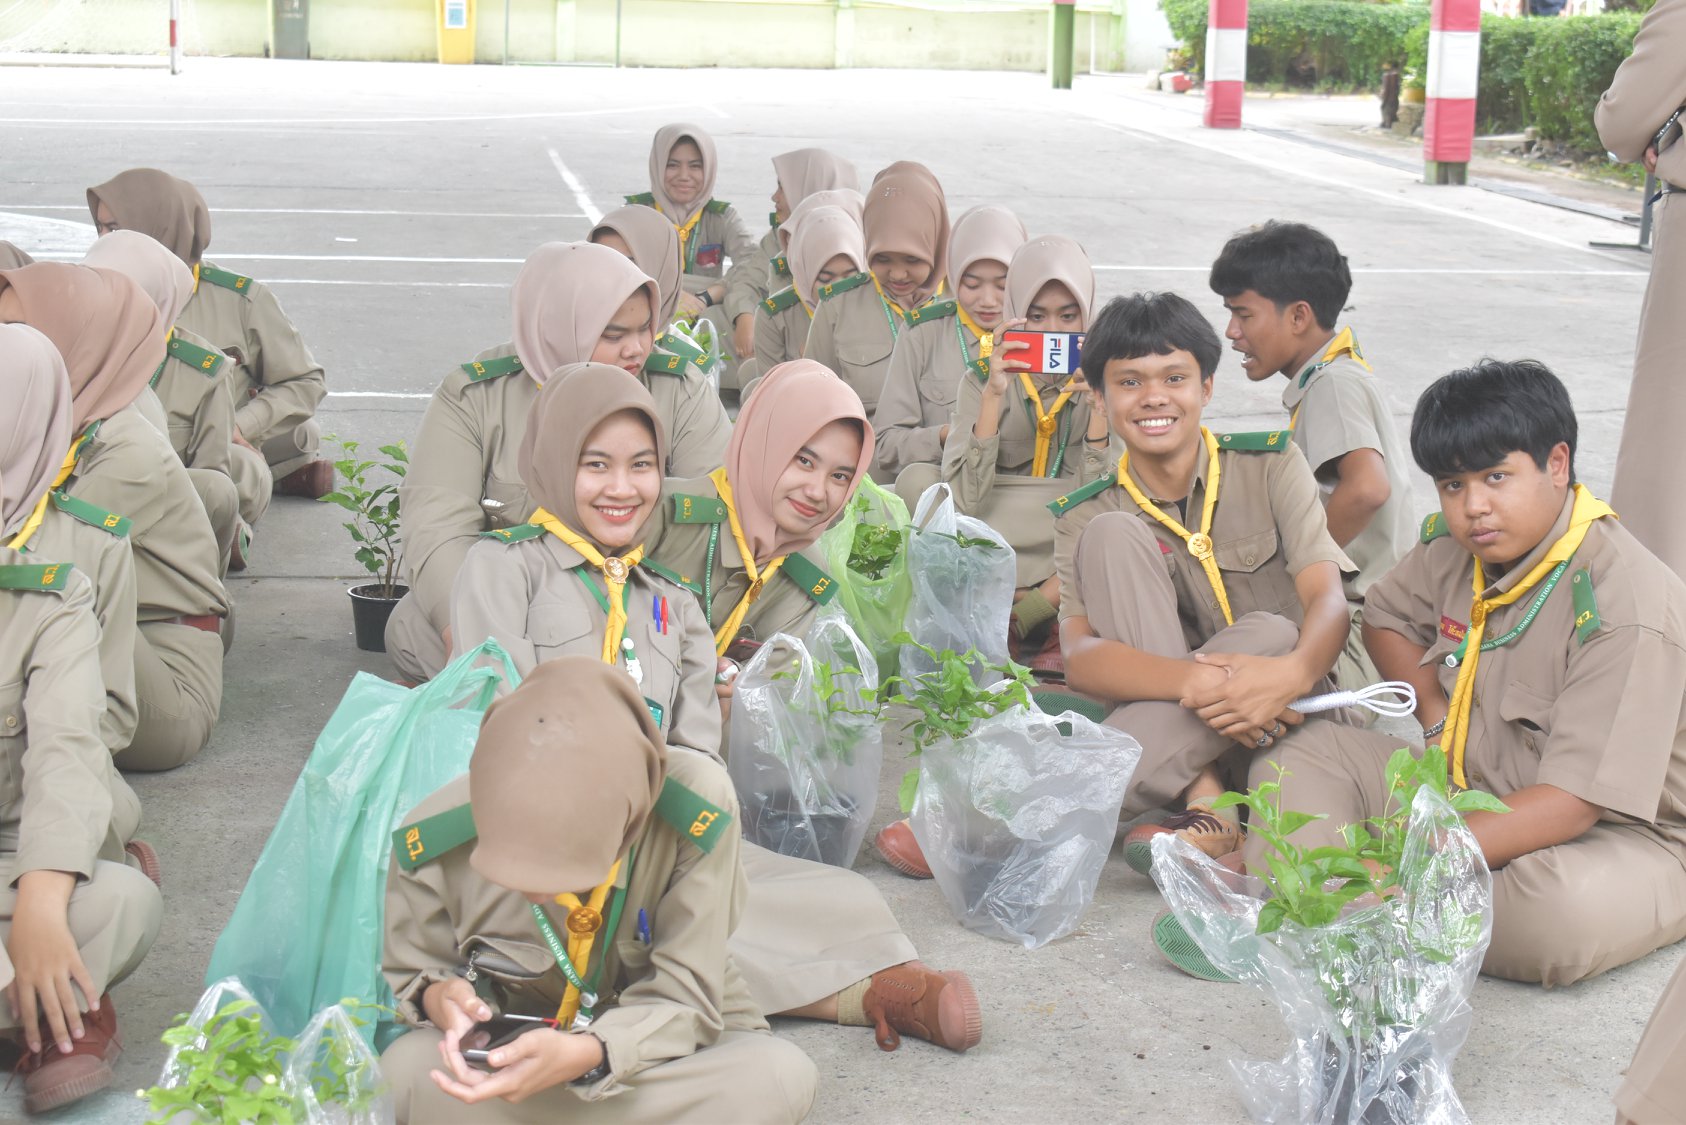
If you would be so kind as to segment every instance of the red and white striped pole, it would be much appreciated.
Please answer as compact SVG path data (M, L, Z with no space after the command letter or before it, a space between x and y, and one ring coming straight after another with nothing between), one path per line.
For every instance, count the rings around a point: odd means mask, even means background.
M180 66L180 38L179 34L180 18L180 0L170 0L169 44L170 73L174 75L179 74Z
M1242 106L1246 75L1248 0L1210 0L1205 51L1205 80L1204 125L1214 128L1240 128L1242 121Z
M1432 0L1424 126L1425 182L1432 184L1465 184L1473 146L1480 63L1480 0Z

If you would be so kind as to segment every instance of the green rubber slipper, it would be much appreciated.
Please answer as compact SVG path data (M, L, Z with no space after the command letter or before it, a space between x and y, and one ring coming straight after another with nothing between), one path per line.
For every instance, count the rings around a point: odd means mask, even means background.
M1152 924L1153 941L1160 954L1171 964L1189 976L1215 983L1235 983L1234 979L1216 968L1171 912L1165 911L1156 916Z

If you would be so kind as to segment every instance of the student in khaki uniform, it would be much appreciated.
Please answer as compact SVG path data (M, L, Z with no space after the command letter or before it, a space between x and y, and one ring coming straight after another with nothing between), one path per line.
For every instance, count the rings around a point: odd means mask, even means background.
M823 285L803 355L836 372L860 397L869 414L875 410L890 364L891 352L913 313L944 290L950 227L943 190L933 174L921 164L903 161L887 166L874 180L862 212L868 271Z
M1126 834L1125 860L1145 872L1153 834L1173 830L1215 857L1232 852L1240 841L1236 821L1208 806L1225 788L1219 770L1235 771L1301 720L1285 706L1325 684L1349 628L1340 576L1352 565L1329 536L1311 470L1286 433L1214 435L1201 424L1222 347L1194 305L1175 294L1141 294L1109 302L1086 337L1081 368L1125 448L1116 470L1054 502L1056 567L1061 584L1060 631L1069 685L1115 707L1105 722L1133 734L1145 749L1123 805L1125 818L1180 802L1186 811Z
M1293 437L1317 477L1331 535L1359 569L1344 584L1353 624L1334 675L1340 688L1356 691L1379 680L1362 642L1363 594L1409 550L1414 538L1410 481L1404 450L1381 387L1350 329L1337 326L1352 285L1346 258L1327 235L1305 224L1270 222L1231 238L1212 267L1209 283L1231 313L1226 335L1243 358L1243 370L1254 383L1282 374L1287 380L1282 399Z
M234 414L226 383L219 375L226 356L189 338L191 334L172 327L167 332L167 355L150 381L166 417L166 434L200 498L215 533L224 572L231 568L231 558L238 556L242 570L251 535L240 516L239 499L232 477L231 452ZM133 279L156 303L166 325L171 325L192 294L193 276L175 255L148 235L120 229L98 239L83 260L86 265L113 270Z
M1465 818L1493 871L1493 934L1482 971L1508 979L1563 986L1605 971L1686 937L1686 584L1632 536L1604 503L1574 481L1575 413L1563 383L1539 363L1487 361L1441 378L1419 398L1410 433L1414 459L1435 481L1443 509L1424 522L1420 544L1368 593L1363 629L1380 674L1414 684L1426 737L1445 748L1456 784L1490 791L1509 806L1507 814L1472 812ZM1283 807L1329 814L1298 834L1313 847L1345 825L1382 812L1385 760L1400 742L1379 733L1310 722L1278 747ZM1248 863L1260 860L1257 844L1248 842Z
M230 359L223 370L236 411L234 464L243 520L253 525L266 508L271 490L317 499L333 488L333 466L317 456L321 434L313 414L326 392L324 373L274 295L262 282L220 268L202 257L211 240L210 212L195 186L156 169L133 168L87 191L88 206L101 236L117 229L139 230L163 243L194 271L195 289L178 324Z
M65 358L73 391L74 465L62 489L69 497L130 521L129 540L134 554L138 627L134 660L139 719L132 741L116 760L123 769L164 770L184 763L204 748L221 708L223 645L220 632L230 604L220 579L217 545L209 521L187 474L164 438L134 406L165 354L165 329L157 307L135 283L114 271L57 263L41 263L0 274L0 322L25 322L43 331Z
M23 324L0 325L0 399L12 408L0 421L0 472L21 488L28 481L42 482L27 491L38 498L17 530L0 539L0 544L34 562L70 561L91 584L94 614L99 630L99 660L106 701L100 724L102 740L113 755L130 745L138 718L135 690L136 594L134 563L128 539L129 521L69 496L60 489L75 463L65 452L72 444L72 395L68 373L56 350L42 334Z
M0 1006L0 1030L21 1039L24 1107L32 1113L58 1108L111 1084L111 1062L120 1050L115 1012L108 990L139 966L163 920L158 887L139 867L158 875L157 856L138 840L126 851L139 817L139 802L116 772L101 733L106 709L91 583L70 561L44 561L0 546L0 757L5 761L0 797L0 932L14 976L8 1005ZM57 472L55 458L13 459L15 449L0 451L0 543L12 542L34 517ZM26 378L30 386L63 382L63 363L46 337L22 325L0 325L0 370L50 373L48 379Z
M1682 1107L1686 1105L1686 960L1672 976L1653 1012L1615 1097L1617 1108L1616 1125L1666 1125L1678 1119Z
M1657 177L1664 193L1654 204L1650 275L1642 309L1634 365L1611 497L1626 527L1679 574L1686 576L1686 523L1672 489L1657 487L1657 482L1679 480L1686 471L1686 460L1679 436L1686 421L1680 389L1680 359L1686 349L1686 258L1686 143L1681 140L1682 107L1686 107L1686 0L1658 0L1640 23L1631 55L1622 63L1594 112L1600 138L1613 155L1624 161L1642 161ZM1672 117L1675 126L1661 132Z
M760 366L755 347L756 310L760 303L791 284L787 240L781 233L782 225L789 220L797 206L816 193L834 190L859 191L859 176L853 164L822 148L803 148L772 157L775 180L769 229L759 242L759 253L734 262L727 276L726 308L733 321L733 351L742 363L740 385L771 368ZM747 308L749 313L733 312Z
M715 702L717 651L697 597L701 588L647 560L643 536L662 494L659 467L665 438L646 391L631 379L585 365L562 371L541 391L522 451L523 478L541 505L529 527L495 532L469 554L453 596L453 626L460 652L490 635L514 655L519 667L569 654L590 655L628 669L669 743L718 756L722 716ZM853 872L745 847L745 864L751 884L750 906L733 946L757 1003L767 1012L877 1027L879 1044L892 1051L905 1032L963 1051L982 1037L977 999L965 974L932 972L912 962L916 953L872 885ZM753 466L757 449L772 444L759 426L735 438L726 463ZM758 544L764 531L758 522L745 526ZM871 456L863 441L856 466ZM759 482L765 471L745 475Z
M781 227L781 233L792 231L787 256L794 277L801 279L770 295L756 311L756 358L758 371L767 372L780 364L801 358L821 289L833 281L860 273L866 260L863 234L858 220L841 206L822 206L806 210ZM746 381L744 397L754 384Z
M706 412L682 368L658 375L645 366L651 353L654 313L662 307L657 285L623 255L603 245L549 243L530 256L512 287L513 342L488 350L444 378L424 417L400 498L406 526L406 557L411 591L394 610L386 632L387 649L401 673L411 680L426 680L443 668L449 648L449 597L459 566L480 532L523 525L534 508L518 476L518 450L538 388L558 367L588 361L609 364L637 374L654 391L665 425L694 420L695 428L681 433L678 464L698 472L719 457L725 438L712 414Z
M654 136L649 161L650 191L624 197L626 203L655 208L674 226L679 239L684 285L678 308L681 316L708 318L723 353L730 354L738 319L753 316L756 300L741 294L728 303L726 264L753 260L759 253L756 240L745 221L731 204L712 197L719 166L713 138L696 124L680 123L661 127ZM734 386L735 366L728 361L722 373L723 385Z
M895 481L898 494L911 509L925 489L939 479L944 447L963 373L984 374L1006 301L1008 263L1029 237L1020 219L1004 206L987 205L971 208L955 221L949 248L948 275L953 284L954 299L928 304L897 340L873 424L879 439L877 472L886 479ZM899 476L912 465L922 465L903 482Z
M586 656L562 656L535 669L517 690L488 709L467 773L423 800L397 834L386 899L383 969L397 999L401 1021L416 1028L389 1046L380 1060L403 1125L580 1121L660 1124L707 1119L792 1124L806 1116L816 1096L817 1070L800 1049L771 1035L727 948L746 898L733 786L720 764L687 748L668 748L637 687L624 673ZM462 1052L486 1040L473 1026L495 1014L528 1015L553 1021L492 1050L484 1070L469 1065Z

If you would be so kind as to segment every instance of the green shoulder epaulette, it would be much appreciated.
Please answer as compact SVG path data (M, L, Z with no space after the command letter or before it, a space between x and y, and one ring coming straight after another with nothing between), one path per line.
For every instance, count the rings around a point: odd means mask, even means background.
M727 520L727 509L725 504L720 498L682 494L674 494L673 499L674 504L673 519L676 524L717 524Z
M731 814L708 802L682 784L669 777L665 781L654 808L656 815L705 852L711 852L724 830L732 821Z
M1422 523L1420 533L1420 543L1426 544L1449 533L1444 514L1437 511L1427 516Z
M0 590L35 591L56 591L64 589L74 566L68 562L41 565L17 564L0 566Z
M771 295L763 301L763 306L770 314L776 314L794 306L800 301L800 296L792 285L783 289Z
M1047 505L1049 511L1057 517L1062 515L1072 507L1104 491L1116 483L1116 472L1110 472L1068 494L1062 496Z
M215 377L219 372L226 357L222 353L195 345L179 337L172 336L167 348L168 355L210 377Z
M495 539L508 543L519 542L539 537L546 533L546 529L539 525L529 523L509 528L497 529L481 533L481 537Z
M480 382L524 371L524 367L519 357L513 355L478 361L472 361L459 366L467 374L471 382Z
M73 496L61 490L56 490L50 494L53 507L79 521L107 532L116 537L128 536L131 526L131 520Z
M837 592L834 580L806 557L798 554L789 554L781 569L784 573L806 592L815 603L822 606L828 604Z
M701 585L688 577L684 576L652 559L645 558L641 561L641 565L647 570L681 587L691 593L699 596L703 593Z
M201 283L209 283L244 294L249 295L249 288L252 283L252 278L201 263L199 270L199 279Z
M907 324L911 327L926 322L943 319L955 315L958 307L956 301L952 300L928 303L912 310L907 316Z
M1584 567L1575 573L1572 579L1573 606L1575 611L1575 633L1583 646L1602 625L1592 580L1588 568Z
M871 274L867 272L862 272L854 275L831 282L821 287L818 293L818 299L822 302L832 297L852 290L870 282Z
M627 205L637 205L654 206L655 202L653 193L649 192L645 192L625 196L624 198Z
M791 279L791 274L787 255L780 255L770 259L770 264L776 276L785 279Z
M703 349L671 332L663 334L655 343L653 351L647 359L643 370L647 372L679 375L683 375L686 366L693 364L700 365L708 356Z
M1278 452L1290 446L1293 431L1289 429L1280 430L1223 434L1218 436L1219 447L1228 450Z
M407 871L434 860L476 838L477 832L470 805L466 803L394 830L392 837L394 852L401 867Z
M709 213L718 215L723 214L730 208L730 204L726 202L712 199L705 206L704 210Z

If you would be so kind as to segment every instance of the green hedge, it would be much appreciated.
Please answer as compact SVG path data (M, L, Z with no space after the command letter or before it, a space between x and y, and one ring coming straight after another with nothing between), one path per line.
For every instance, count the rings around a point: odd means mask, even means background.
M1248 83L1348 89L1377 87L1384 66L1404 62L1404 38L1416 25L1428 26L1429 5L1421 2L1366 3L1355 0L1253 0L1249 5L1249 33L1247 73ZM1197 74L1202 70L1208 10L1207 0L1160 0L1172 30L1183 42Z

